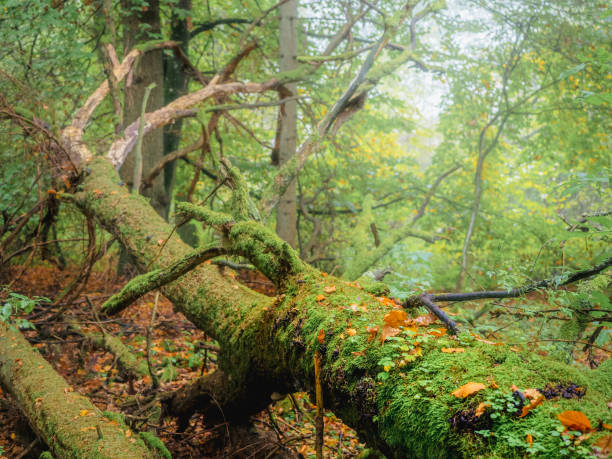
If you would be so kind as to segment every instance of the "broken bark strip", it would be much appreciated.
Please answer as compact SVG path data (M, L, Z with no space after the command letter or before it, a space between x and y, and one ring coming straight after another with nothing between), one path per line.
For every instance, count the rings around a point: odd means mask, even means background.
M147 448L139 438L125 435L129 428L111 422L107 417L86 398L74 391L40 354L30 346L21 333L10 328L7 324L0 322L0 381L4 389L10 393L27 418L34 431L43 439L57 458L156 458L156 454Z
M86 331L76 324L71 324L70 329L75 333L83 337L94 346L111 353L115 356L120 373L125 377L129 379L135 379L146 376L149 374L146 362L138 359L134 352L116 336L106 332L99 333Z
M486 396L508 390L514 384L520 388L543 387L552 382L572 382L586 388L586 395L580 400L569 399L543 404L522 420L502 417L494 422L493 430L513 431L513 438L525 438L528 429L537 426L557 427L556 415L563 410L581 410L592 420L602 419L607 422L610 415L606 403L612 396L612 360L607 361L596 370L588 372L540 355L527 348L522 351L508 346L495 346L473 339L468 333L461 337L464 353L450 354L441 352L442 347L456 347L457 341L447 336L428 339L422 346L422 355L400 365L398 343L371 338L366 326L384 326L384 317L392 307L379 301L354 285L309 268L288 277L283 294L275 300L253 292L231 278L221 275L216 266L200 265L194 270L160 289L178 310L221 345L217 363L226 376L221 389L226 395L220 399L214 394L228 420L260 411L268 405L272 392L287 393L297 390L314 390L313 352L319 347L322 359L321 383L326 406L358 432L362 440L384 452L387 457L502 457L521 456L525 451L505 437L496 437L490 442L477 441L474 432L454 429L449 420L455 413L473 408L481 395L460 400L450 394L459 386L471 381L487 383L487 378L494 380L500 389L489 387L481 392ZM141 270L160 268L186 255L190 249L178 239L171 238L160 255L156 240L165 238L172 229L152 209L144 199L127 193L109 162L97 157L89 165L92 173L85 178L76 201L120 240ZM240 222L244 230L238 243L255 250L260 242L251 240L249 227L262 228L251 222ZM542 431L541 441L545 442L551 457L557 455L563 446L547 431ZM251 261L262 270L265 260L281 263L277 258L285 252L254 254L245 250L245 255L262 257ZM219 224L230 223L224 214L210 214L205 217L219 217ZM386 370L380 361L390 359L396 365ZM319 345L316 333L325 330L324 342ZM419 326L419 335L429 336L429 328ZM352 302L363 306L357 312L348 307ZM352 324L351 334L347 334L348 323Z
M103 313L110 315L116 314L147 293L179 278L180 276L193 269L198 265L210 259L226 254L226 250L220 247L207 247L197 249L188 254L184 257L179 259L166 268L154 270L136 277L128 282L120 292L110 298L102 305L101 309Z

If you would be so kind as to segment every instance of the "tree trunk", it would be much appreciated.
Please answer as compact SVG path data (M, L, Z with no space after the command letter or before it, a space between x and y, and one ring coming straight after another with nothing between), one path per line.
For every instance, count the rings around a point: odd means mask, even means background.
M280 72L293 71L297 66L297 0L290 0L279 7L280 17L279 51L280 65ZM295 177L281 195L277 207L276 233L293 247L296 247L297 239L296 184ZM297 142L297 103L294 99L281 105L279 118L280 128L278 159L279 169L295 155ZM285 84L286 96L290 97L295 95L297 87L295 83Z
M324 405L359 433L361 439L390 457L509 457L525 455L528 445L515 441L529 434L547 451L548 457L557 457L564 446L552 433L561 425L555 416L563 410L582 410L594 424L611 421L606 403L612 398L612 359L590 373L511 345L494 345L465 334L458 339L440 334L439 325L417 327L402 322L410 330L382 343L381 332L396 309L389 300L377 299L355 285L319 272L301 262L293 250L268 230L251 221L236 221L205 210L200 213L222 232L228 248L247 258L279 286L283 294L274 299L255 293L219 271L215 265L202 265L161 289L164 295L193 323L219 342L221 349L218 359L223 396L220 403L226 418L244 418L269 404L271 394L314 389L314 356L317 349L321 355ZM189 254L189 248L172 234L172 228L153 212L145 201L122 188L110 162L98 157L89 163L90 174L84 178L80 192L72 197L83 210L96 217L101 225L120 240L142 271L163 267ZM585 388L586 396L545 402L522 419L501 409L494 412L500 415L491 419L492 407L478 418L473 411L486 396L512 396L514 384L521 390L571 383ZM487 387L473 396L459 399L450 393L468 382L481 382ZM498 435L485 442L475 430L490 430ZM462 353L447 353L440 350L461 347ZM170 237L162 250L158 242Z
M74 391L40 354L34 350L19 332L11 329L4 323L0 321L0 383L11 395L25 415L33 429L45 442L57 458L154 458L158 456L148 449L140 438L130 435L128 427L111 421L86 398Z
M124 126L128 126L141 116L142 101L145 90L153 82L157 85L152 91L148 100L147 113L164 106L164 83L163 60L162 50L156 50L142 55L133 71L133 76L131 84L126 84L124 92L125 96L124 107ZM158 37L161 32L159 5L159 0L148 0L148 7L142 7L138 12L128 15L124 20L124 50L131 50L138 44ZM147 176L149 170L153 167L162 159L164 152L163 130L159 129L145 135L143 140L142 155L143 175ZM166 217L168 205L170 201L164 185L164 180L163 176L157 176L153 182L152 186L144 190L143 194L150 199L151 204L158 214ZM131 186L134 172L134 155L130 154L121 168L120 174L126 183ZM126 10L135 8L142 3L127 1Z

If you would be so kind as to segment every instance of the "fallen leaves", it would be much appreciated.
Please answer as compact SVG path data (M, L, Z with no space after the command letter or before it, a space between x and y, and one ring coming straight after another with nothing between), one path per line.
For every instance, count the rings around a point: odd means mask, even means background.
M609 457L612 450L612 435L608 435L598 439L593 446L597 449L593 453L595 457L602 458L604 459Z
M386 326L396 328L405 325L408 316L406 312L402 310L398 309L394 309L385 315L383 319Z
M321 330L319 330L317 337L319 344L323 344L325 339L325 332L322 328Z
M478 417L482 416L486 410L486 408L491 406L490 403L485 402L481 402L477 407L475 411L475 416Z
M396 336L397 335L402 331L398 328L392 327L387 325L383 327L381 335L381 343L385 344L384 343L387 338Z
M373 327L366 327L366 331L368 332L368 338L367 342L370 343L376 336L379 330L379 327L377 326Z
M584 433L591 432L593 429L591 425L589 420L585 414L580 411L576 411L568 410L570 411L565 411L557 415L557 417L561 422L563 426L570 430L580 431Z
M441 352L446 353L461 353L465 351L465 348L441 348Z
M461 386L450 394L458 398L465 398L482 390L486 388L484 384L476 382L469 382Z
M357 330L353 328L348 328L346 332L348 336L355 336L357 334Z
M325 293L330 294L336 292L336 290L337 290L335 285L325 286L324 291Z
M542 403L544 399L544 395L537 389L527 389L522 392L526 398L530 400L530 404L523 406L522 411L519 417L521 418L526 416L529 412Z
M325 296L323 294L319 294L318 296L317 294L316 301L320 303L321 302L325 300Z
M531 447L533 444L533 436L531 434L527 434L526 437L526 443Z

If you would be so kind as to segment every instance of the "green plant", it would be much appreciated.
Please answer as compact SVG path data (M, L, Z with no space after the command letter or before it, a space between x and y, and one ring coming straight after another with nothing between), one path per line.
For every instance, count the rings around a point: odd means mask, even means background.
M8 296L0 309L0 321L10 324L20 329L33 329L34 325L26 319L19 317L15 317L18 315L30 314L36 305L51 302L48 298L37 296L31 298L14 292L8 292Z

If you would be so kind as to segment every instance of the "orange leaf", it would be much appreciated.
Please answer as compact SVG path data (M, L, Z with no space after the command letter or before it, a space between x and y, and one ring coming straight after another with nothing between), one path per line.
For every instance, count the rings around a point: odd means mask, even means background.
M350 328L348 329L347 330L347 334L350 336L355 336L357 334L357 330L353 329L355 328Z
M593 430L591 426L590 422L586 415L580 411L573 411L565 411L561 413L557 416L558 418L565 427L571 430L579 431L584 433L589 432Z
M382 304L386 306L389 306L394 307L398 305L392 300L388 298L384 297L377 297L377 300Z
M419 316L415 318L408 319L408 323L412 325L425 326L429 325L433 323L437 320L436 316L432 314L426 314L428 315Z
M536 389L526 389L523 393L525 397L532 401L527 405L523 406L522 411L520 416L521 418L525 416L533 409L542 403L544 399L544 395L540 391Z
M465 348L441 348L441 352L446 353L461 353L465 351Z
M324 292L328 294L336 292L336 286L334 285L329 285L331 286L327 286L324 288Z
M500 388L499 387L499 386L493 378L490 379L490 384L491 388L496 389Z
M532 446L533 442L533 438L531 434L527 434L526 439L527 444L530 446Z
M385 344L384 343L387 338L395 336L401 332L401 330L387 325L388 326L384 326L382 330L381 343Z
M602 427L605 429L610 430L612 430L612 425L610 424L602 423Z
M460 387L451 393L456 397L459 398L465 398L486 388L485 384L474 382L468 382L468 383Z
M321 330L319 330L317 337L319 344L323 344L325 337L325 332L322 328Z
M366 330L368 333L368 343L372 341L374 339L378 332L379 328L378 326L374 327L367 327Z
M384 321L387 326L395 328L405 324L407 318L407 314L405 311L397 309L392 310L384 316Z
M365 349L364 350L357 352L352 352L351 354L354 356L364 356L366 352Z
M485 411L487 409L485 408L490 406L490 404L485 402L481 402L478 406L475 411L475 415L476 417L480 417Z
M316 298L317 303L318 302L323 302L321 301L325 300L325 296L323 294L319 294Z
M447 331L447 329L443 328L438 328L429 331L429 334L434 336L438 336L438 337L446 335Z
M609 456L612 451L612 435L607 435L600 438L593 445L597 448L597 451L593 453L596 457L605 459L609 457Z

